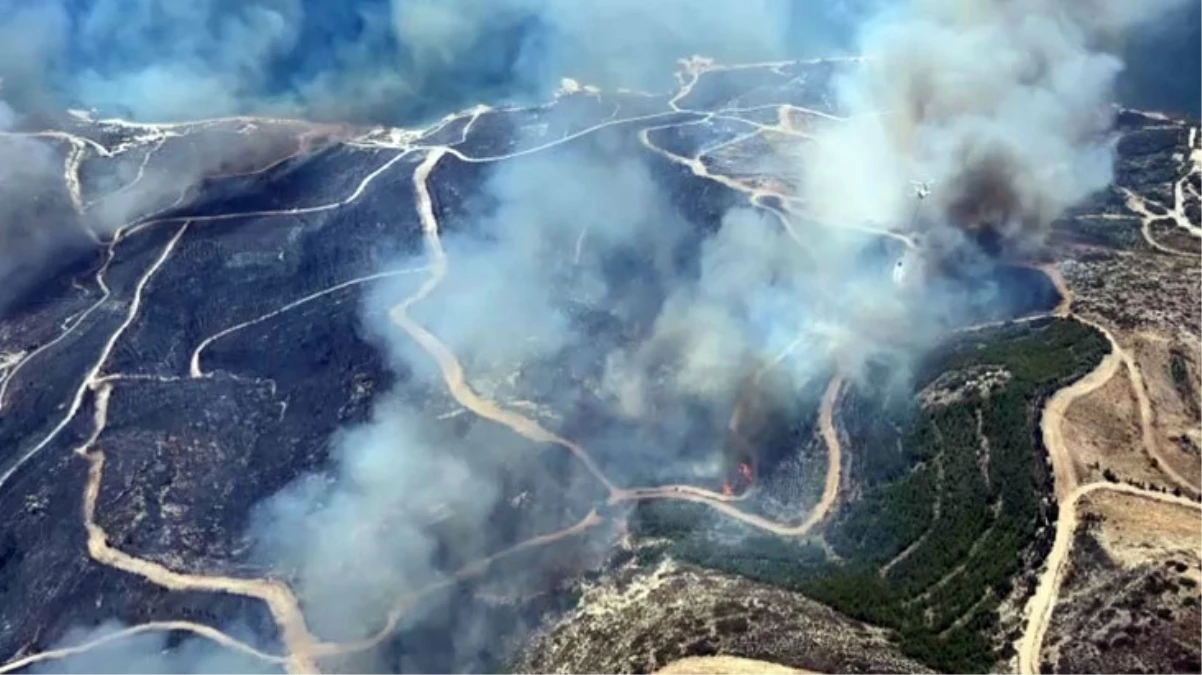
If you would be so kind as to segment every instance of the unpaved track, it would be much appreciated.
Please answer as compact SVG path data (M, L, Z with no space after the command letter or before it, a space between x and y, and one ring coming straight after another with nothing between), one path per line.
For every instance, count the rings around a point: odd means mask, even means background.
M1096 482L1075 488L1060 504L1054 543L1047 559L1047 568L1041 577L1036 591L1027 604L1027 626L1018 644L1018 671L1024 675L1032 675L1040 672L1040 655L1045 635L1055 607L1059 589L1070 557L1072 541L1078 525L1077 503L1084 496L1094 491L1105 490L1123 493L1195 510L1202 510L1202 505L1187 499L1169 494L1155 492L1120 483Z
M189 373L191 378L200 378L206 376L201 366L201 354L210 344L235 332L270 319L309 302L346 288L382 279L406 275L426 271L426 267L417 267L372 274L345 281L305 296L272 311L222 330L202 340L194 350L189 361Z
M1053 265L1042 265L1038 268L1051 279L1063 299L1055 312L1055 316L1074 319L1101 333L1111 345L1111 352L1085 380L1076 383L1068 389L1078 389L1075 396L1068 392L1060 392L1049 402L1043 426L1043 439L1049 452L1065 453L1056 459L1071 458L1059 433L1065 414L1074 400L1099 388L1112 377L1120 364L1125 367L1139 411L1139 427L1144 453L1158 464L1160 472L1183 489L1202 495L1202 489L1183 476L1160 454L1160 441L1156 434L1155 413L1141 369L1132 354L1120 345L1111 330L1100 323L1072 312L1072 291L1058 268ZM1054 471L1057 475L1057 497L1063 498L1077 486L1077 477L1071 461L1053 461ZM1055 437L1055 444L1049 440L1049 434ZM1061 484L1061 478L1070 479ZM1062 476L1069 472L1073 476ZM1104 369L1110 375L1102 374ZM1097 381L1102 376L1105 380Z
M1142 370L1130 352L1120 345L1112 332L1098 322L1074 314L1075 319L1101 332L1111 345L1111 354L1117 357L1125 367L1133 394L1135 395L1140 416L1141 441L1145 454L1157 463L1157 468L1171 481L1190 494L1199 495L1199 488L1196 481L1192 481L1173 468L1160 452L1160 446L1156 432L1155 414L1143 379Z
M87 546L90 556L100 563L140 577L159 586L172 590L223 592L261 600L267 605L280 630L282 640L288 651L285 664L289 672L316 672L316 664L311 657L316 642L309 632L297 599L286 585L275 580L249 579L189 574L173 571L158 563L138 558L110 546L105 532L96 521L96 507L102 481L105 458L103 450L95 446L106 423L112 384L104 383L97 387L95 393L95 412L91 437L74 451L89 462L88 478L85 488L82 514L87 537Z
M1070 557L1072 540L1078 525L1077 504L1082 496L1097 490L1112 490L1202 511L1202 505L1182 497L1151 491L1120 483L1101 482L1079 485L1070 448L1063 441L1062 426L1068 409L1078 398L1098 389L1116 375L1121 364L1125 368L1140 409L1142 441L1145 453L1157 461L1168 477L1196 495L1197 489L1165 463L1158 451L1151 407L1138 365L1128 352L1124 350L1106 327L1073 313L1071 309L1072 295L1059 271L1053 267L1044 269L1065 299L1055 313L1090 326L1102 333L1112 349L1098 366L1084 377L1054 394L1045 407L1041 423L1044 443L1052 463L1058 509L1054 543L1036 591L1026 604L1027 625L1017 644L1019 673L1030 674L1039 673L1041 648L1058 596L1059 587Z
M1058 515L1054 545L1046 561L1047 569L1042 576L1036 593L1028 601L1026 608L1027 625L1017 645L1020 673L1038 673L1038 653L1054 603L1060 571L1067 559L1068 547L1075 524L1075 516L1066 515L1074 508L1079 480L1075 470L1072 454L1063 440L1062 427L1068 407L1079 398L1101 387L1115 375L1121 362L1115 343L1111 340L1112 349L1092 371L1079 380L1055 393L1046 404L1041 417L1042 439L1052 464L1055 496L1058 504ZM1063 277L1054 266L1043 269L1061 293L1063 300L1056 313L1063 317L1071 317L1072 294Z
M731 656L711 656L707 657L689 657L668 663L660 669L655 671L655 675L735 675L767 675L790 674L809 674L815 671L799 669L771 662Z
M726 187L746 195L750 203L761 208L767 208L777 214L791 239L804 250L811 250L810 245L796 232L790 219L776 209L767 207L763 202L764 197L775 197L790 213L794 212L787 207L791 197L778 191L763 187L755 187L723 174L711 172L701 159L702 152L692 157L680 156L656 145L650 139L649 133L661 129L704 123L718 116L714 113L697 112L704 118L690 122L664 125L645 128L638 133L641 145L672 162L686 167L697 177L714 181ZM806 216L816 223L828 228L839 228L859 230L866 233L895 239L911 249L916 247L916 242L908 235L890 230L874 228L867 225L846 224L836 225L821 222L810 216ZM770 129L769 125L760 125Z
M157 621L142 624L119 630L90 641L73 646L41 652L17 659L0 666L0 674L7 673L26 668L40 662L76 656L101 647L145 633L160 632L190 632L210 640L226 648L243 653L269 663L285 664L285 657L266 653L235 639L224 633L209 626L188 621Z
M1138 215L1141 222L1141 233L1146 243L1158 251L1171 255L1186 256L1191 254L1170 247L1157 241L1151 231L1151 223L1160 218L1150 211L1144 198L1131 190L1124 188L1119 189L1124 194L1127 207Z
M1055 491L1058 502L1062 502L1077 488L1079 480L1074 465L1072 453L1064 442L1062 429L1065 416L1069 407L1080 398L1102 387L1117 373L1122 360L1118 353L1113 348L1092 371L1072 384L1061 389L1052 396L1046 405L1042 417L1042 437L1051 459L1053 470Z
M828 449L828 465L822 497L809 518L798 527L803 535L824 519L833 507L838 497L842 468L842 449L834 417L834 412L843 390L843 378L836 376L829 384L822 399L819 415L820 430Z
M431 261L431 273L417 292L393 308L389 315L392 321L408 333L438 364L450 393L462 405L473 413L507 427L519 434L536 442L557 445L570 451L610 493L616 489L595 463L584 448L547 430L537 423L512 411L503 409L477 395L467 383L463 368L451 350L435 336L411 318L408 313L409 308L429 295L445 277L447 269L447 258L441 246L437 222L427 182L429 174L445 153L436 150L430 152L415 172L414 181L419 203L419 213Z
M375 634L362 640L337 643L333 642L318 644L313 653L322 659L369 650L376 647L392 636L405 612L415 603L430 594L480 575L487 571L492 564L521 552L544 546L582 534L604 523L605 519L593 509L580 521L565 529L531 538L501 551L466 564L456 572L441 580L412 593L406 594L397 599L384 624Z
M289 672L316 672L316 666L312 659L314 640L309 632L295 596L287 586L277 581L187 574L173 571L157 563L132 556L110 546L105 531L94 521L96 501L98 497L105 459L102 451L92 450L85 455L90 464L84 511L88 550L92 558L103 564L143 578L159 586L172 590L221 592L259 599L266 604L281 630L282 639L290 652L285 662Z
M137 283L124 320L106 342L98 358L79 386L66 412L56 426L36 444L19 457L0 477L0 488L2 488L22 466L54 440L70 422L78 412L88 389L100 374L112 351L122 335L134 321L140 308L143 293L147 285L171 254L190 224L185 221ZM99 302L87 311L99 306ZM110 261L112 252L110 247Z

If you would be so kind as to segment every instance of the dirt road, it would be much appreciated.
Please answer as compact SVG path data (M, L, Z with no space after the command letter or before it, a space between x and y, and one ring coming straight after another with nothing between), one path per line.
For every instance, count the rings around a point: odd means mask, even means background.
M690 657L669 663L662 668L656 671L656 675L716 675L720 674L731 675L736 674L745 675L807 674L816 672L791 667L771 662L731 656L711 656L707 657Z
M1070 557L1072 541L1077 529L1079 519L1077 508L1079 500L1093 491L1106 490L1128 494L1196 510L1202 510L1202 505L1187 499L1169 494L1154 492L1121 483L1098 482L1077 487L1060 503L1055 540L1047 559L1047 568L1041 577L1036 591L1027 604L1028 625L1018 644L1018 671L1024 675L1032 675L1040 672L1040 654L1045 635L1057 600L1059 588Z

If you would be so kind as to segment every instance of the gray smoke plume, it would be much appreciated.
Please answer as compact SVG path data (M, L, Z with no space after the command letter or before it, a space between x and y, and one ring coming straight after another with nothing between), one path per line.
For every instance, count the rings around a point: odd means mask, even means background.
M39 278L47 266L57 262L52 258L54 253L70 255L86 248L90 243L74 214L63 177L66 151L40 139L20 137L0 138L0 280L5 286L5 293L0 296L0 313Z
M1049 223L1066 208L1107 185L1112 178L1113 142L1110 132L1114 86L1123 64L1111 49L1133 25L1154 21L1178 0L1133 3L1122 0L1084 0L1065 2L1042 0L917 0L888 7L864 26L858 42L867 61L838 80L838 99L851 121L826 130L803 170L812 209L830 221L875 222L898 228L908 227L913 213L908 180L933 182L931 223L980 234L984 231L1020 247L1039 245ZM854 198L872 185L873 199Z
M295 565L295 575L313 630L332 639L362 638L382 624L387 613L404 593L416 591L442 577L432 562L439 544L425 528L450 516L474 526L484 522L497 496L496 481L477 464L475 472L460 450L447 450L450 443L462 447L472 442L452 438L422 421L421 412L395 397L386 397L378 403L373 421L340 433L333 443L335 471L331 477L307 476L267 503L255 528L259 547L284 569ZM463 555L484 554L476 550L464 550Z
M570 146L495 165L468 215L441 222L449 272L441 284L410 313L457 355L475 392L559 430L586 403L612 409L616 424L572 435L598 456L610 478L622 485L647 485L690 476L712 480L720 469L722 436L736 395L746 378L813 325L805 307L799 252L775 221L748 209L731 210L689 263L680 254L697 243L700 234L678 212L642 151L600 143ZM389 311L416 290L421 279L379 285L366 299L364 321L383 342L400 372L412 372L414 379L378 404L372 421L335 438L332 472L305 477L263 505L253 531L262 557L294 580L313 628L325 637L344 639L372 635L397 599L448 578L445 556L470 561L505 547L487 534L514 495L501 489L511 472L554 462L541 458L562 448L543 448L492 422L474 419L465 435L434 421L445 407L415 402L414 386L446 391L433 359L390 320ZM566 501L555 521L523 514L516 540L568 526L599 502L596 481L572 461L569 473L547 478L546 486ZM472 616L458 619L449 632L454 662L467 663L499 626L474 625ZM794 383L806 383L827 356L813 351L788 364ZM592 329L582 315L604 316L609 324L635 327L633 336ZM404 625L416 625L433 609L412 608ZM449 522L464 536L446 541ZM422 264L421 256L389 264ZM373 667L398 668L404 663L386 662Z

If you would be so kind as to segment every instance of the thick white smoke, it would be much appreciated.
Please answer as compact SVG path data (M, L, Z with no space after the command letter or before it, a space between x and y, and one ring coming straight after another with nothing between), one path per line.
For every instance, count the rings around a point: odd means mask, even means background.
M987 229L1016 245L1038 245L1050 222L1066 208L1107 185L1112 178L1113 140L1109 133L1115 83L1123 64L1109 49L1124 31L1141 22L1152 21L1178 0L1133 3L1125 0L917 0L890 6L864 26L858 41L866 61L837 80L839 102L851 120L825 130L803 170L812 209L826 221L878 222L896 228L909 226L913 208L911 180L933 182L934 224L972 231Z
M478 464L474 469L458 452L445 449L448 444L467 447L473 439L456 439L423 422L422 411L392 396L378 401L372 422L342 431L334 441L333 476L307 476L268 501L257 516L256 543L269 561L293 574L313 630L332 639L361 638L382 626L389 611L404 593L417 591L441 577L432 563L438 544L425 527L451 516L473 524L485 521L497 497L497 481ZM481 555L468 541L462 554Z

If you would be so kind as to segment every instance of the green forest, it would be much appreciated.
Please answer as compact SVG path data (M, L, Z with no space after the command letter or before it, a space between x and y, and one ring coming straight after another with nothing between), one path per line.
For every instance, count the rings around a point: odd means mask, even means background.
M1073 320L1050 319L955 336L914 367L910 386L902 391L891 374L897 365L879 364L866 381L849 387L839 411L839 423L850 440L844 452L853 455L851 480L860 496L828 519L823 536L838 560L815 543L772 536L727 520L701 505L651 501L636 508L631 531L638 537L669 539L664 553L688 562L797 590L852 617L896 630L905 653L946 672L986 672L1004 655L995 648L996 609L1035 541L1038 526L1056 515L1041 511L1041 497L1051 491L1050 476L1040 438L1039 421L1043 403L1051 393L1093 369L1108 352L1108 343L1099 333ZM985 391L969 388L948 404L921 407L915 394L944 373L979 370L981 365L1008 372L1008 378Z

